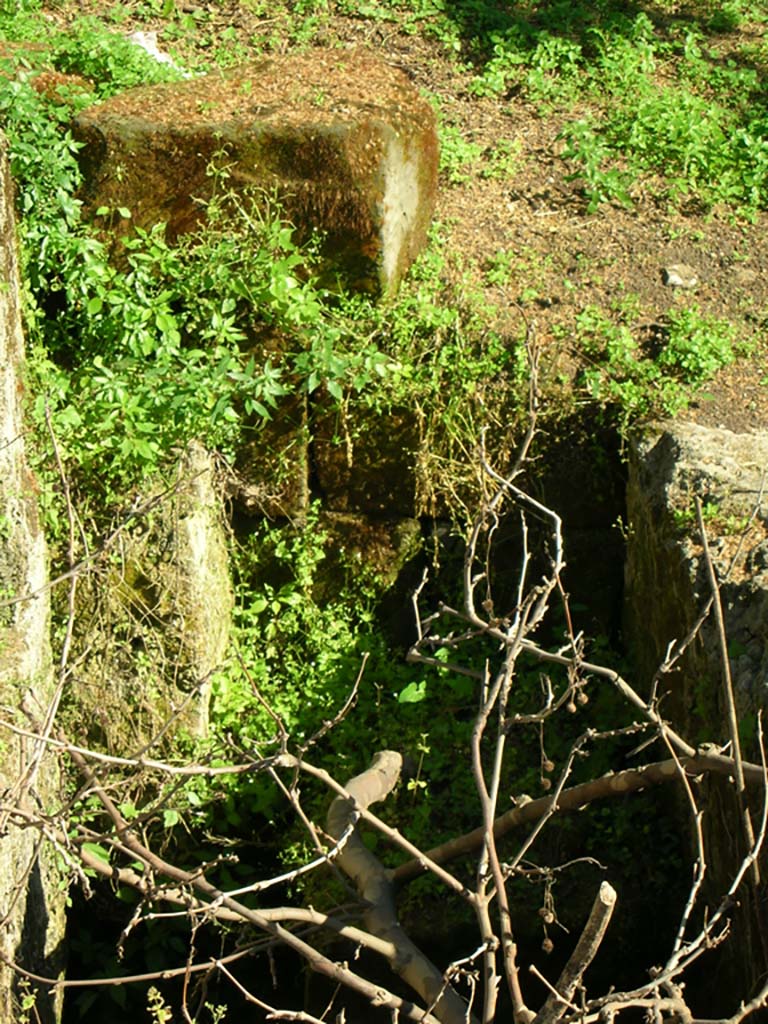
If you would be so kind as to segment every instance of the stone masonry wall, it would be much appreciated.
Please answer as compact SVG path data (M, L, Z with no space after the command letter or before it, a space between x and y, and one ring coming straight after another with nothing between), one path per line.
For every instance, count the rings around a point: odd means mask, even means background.
M23 360L23 339L21 331L18 266L12 196L5 141L0 135L0 704L15 711L20 727L44 724L54 694L48 636L49 609L45 542L38 519L34 480L26 463L20 397L20 370ZM59 890L51 845L42 846L37 830L21 828L17 819L9 819L3 808L17 803L32 810L47 810L57 786L57 765L43 744L7 733L0 736L0 790L6 797L0 801L0 953L3 959L37 972L55 976L61 968L65 893ZM0 1021L17 1021L18 977L0 963ZM59 1018L60 1002L41 994L36 1009L42 1024L51 1024Z

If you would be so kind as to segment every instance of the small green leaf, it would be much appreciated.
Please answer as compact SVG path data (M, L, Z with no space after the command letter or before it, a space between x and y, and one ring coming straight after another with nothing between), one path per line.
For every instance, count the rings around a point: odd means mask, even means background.
M82 851L92 857L94 857L108 865L109 863L109 851L99 844L86 842L82 846Z
M424 680L419 682L413 682L409 684L402 690L398 696L398 703L419 703L425 699L427 686Z
M327 389L331 396L337 401L341 401L343 397L343 390L336 380L329 380L327 383Z

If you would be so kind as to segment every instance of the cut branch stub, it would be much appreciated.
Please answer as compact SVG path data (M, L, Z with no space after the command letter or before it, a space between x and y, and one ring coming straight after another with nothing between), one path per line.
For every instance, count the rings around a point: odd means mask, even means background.
M610 883L602 881L588 920L577 944L562 972L556 987L558 994L551 994L535 1019L534 1024L556 1024L568 1007L584 973L596 955L606 931L616 903L617 895Z

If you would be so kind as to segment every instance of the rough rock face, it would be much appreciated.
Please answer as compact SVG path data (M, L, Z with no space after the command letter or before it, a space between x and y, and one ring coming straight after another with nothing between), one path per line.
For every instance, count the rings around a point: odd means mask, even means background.
M133 522L122 533L118 557L112 559L108 575L99 574L82 581L77 630L82 653L75 681L77 698L88 713L92 741L111 752L134 753L159 735L171 744L179 729L201 736L207 732L211 672L222 664L230 635L233 600L221 499L215 486L212 458L201 446L192 446L181 461L176 481L159 481Z
M224 519L221 499L214 485L214 470L210 454L198 445L193 445L187 453L182 468L184 484L180 490L176 524L177 542L175 596L183 616L181 657L193 670L199 694L187 719L194 732L201 736L207 733L211 674L222 664L229 643L234 599L230 576L228 551L223 524Z
M317 411L314 424L313 459L319 488L329 511L361 513L376 517L411 517L421 512L416 461L420 443L418 420L413 409L388 409L386 413L356 409L351 416L345 443L339 443L337 416Z
M11 186L4 138L0 136L0 591L0 703L6 708L18 709L18 725L43 729L55 698L48 635L49 608L45 541L38 521L35 483L26 463L19 397L23 342L19 312L19 285ZM38 851L39 835L33 830L21 830L0 812L0 946L3 956L34 971L54 977L62 967L65 892L58 890L52 847L48 844ZM0 791L14 795L3 804L15 803L48 812L59 779L56 764L43 744L4 732L0 749ZM16 1004L17 980L4 966L0 970L0 1021L19 1020ZM60 1002L41 995L36 1009L45 1024L59 1019Z
M226 187L277 190L288 215L300 229L319 229L325 237L324 252L332 267L354 287L391 292L424 242L433 210L437 171L437 140L433 110L411 85L404 73L366 53L322 50L306 54L269 58L230 72L132 90L86 110L76 119L75 135L85 146L82 153L87 214L102 207L130 209L133 223L145 227L164 220L171 238L195 227L202 221L204 204L218 186L210 173L211 164L227 168ZM129 227L118 220L110 224L119 233Z
M732 657L731 669L742 716L768 705L768 498L762 494L768 469L768 433L741 435L688 423L675 423L653 428L636 441L631 451L628 493L628 513L631 526L626 583L630 597L627 615L633 637L644 638L636 653L646 678L650 678L672 637L682 637L709 595L697 534L693 501L697 495L703 503L709 543L722 580L734 555L739 554L722 591ZM675 697L676 712L689 727L698 721L698 726L721 733L724 726L717 716L720 705L699 692L700 684L689 679ZM710 629L704 631L702 641L694 645L691 656L702 669L716 653ZM739 534L754 514L744 542L737 553ZM715 662L708 674L719 679L719 665Z
M768 704L768 432L743 435L682 422L657 424L635 440L631 450L627 508L630 527L627 565L625 630L643 681L649 683L671 640L685 637L710 594L693 507L695 495L702 501L709 546L718 573L730 655L730 665L746 757L759 761L754 729L756 712ZM728 742L723 679L716 632L711 616L675 671L661 678L661 690L670 692L662 705L663 711L691 741ZM705 837L709 846L707 883L712 896L723 894L743 854L732 785L724 780L711 780L698 789L703 799ZM735 937L723 947L728 961L721 968L735 992L746 996L768 965L765 947L759 935L761 918L765 922L765 895L744 895L734 923Z

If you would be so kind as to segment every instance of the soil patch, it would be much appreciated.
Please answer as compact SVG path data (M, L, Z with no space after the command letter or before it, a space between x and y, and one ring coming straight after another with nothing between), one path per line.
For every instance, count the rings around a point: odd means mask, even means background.
M691 206L674 209L658 198L650 180L633 188L633 208L607 204L589 215L572 164L562 158L561 132L581 111L544 113L522 97L477 97L467 92L472 76L442 40L408 32L394 22L322 14L310 45L321 64L332 49L371 51L402 71L438 104L442 122L459 131L463 141L489 151L501 142L510 144L509 166L490 175L468 165L459 182L442 173L436 216L441 225L447 276L459 277L502 309L503 327L512 340L523 336L523 316L533 324L546 353L545 376L570 386L582 356L569 341L577 315L591 304L606 308L632 303L636 330L653 331L675 308L696 303L703 313L735 323L741 340L752 343L751 352L711 381L685 416L703 424L750 432L768 426L765 326L768 321L768 217L761 213L754 222L738 221L728 210L705 213ZM158 31L159 45L190 66L200 63L201 43L213 48L222 37L243 61L299 49L284 13L277 17L262 4L251 7L234 2L181 7L200 21L201 35L175 32L171 20L141 18L142 6L120 5L119 31L127 35L136 29ZM48 9L49 18L63 26L88 13L106 15L113 7L93 2L62 3ZM694 269L698 282L691 290L664 284L664 269L678 263ZM505 273L487 274L503 250ZM754 30L747 25L732 33L734 42ZM722 33L718 46L728 49L728 34Z

